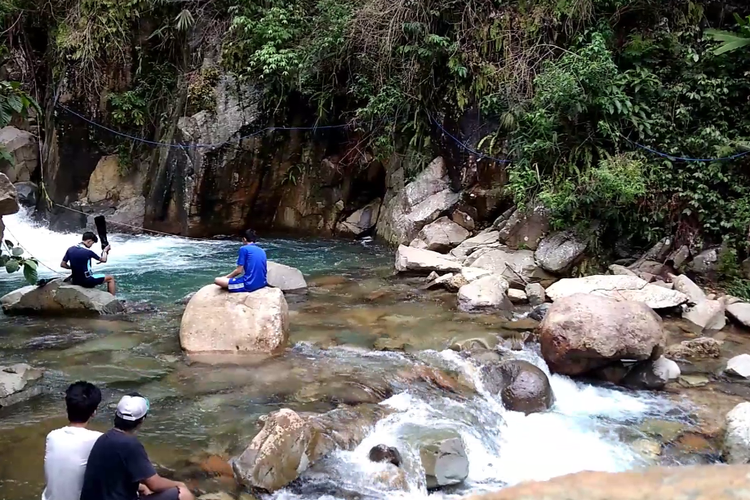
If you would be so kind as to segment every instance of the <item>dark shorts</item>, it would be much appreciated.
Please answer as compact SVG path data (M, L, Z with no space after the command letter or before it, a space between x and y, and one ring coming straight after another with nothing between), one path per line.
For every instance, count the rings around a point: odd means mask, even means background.
M85 278L86 279L80 281L74 280L72 284L86 288L94 288L104 283L105 279L105 275L98 274L94 274L89 277Z
M150 500L179 500L179 489L175 487L158 493L154 493L150 495L144 496L140 496L139 499Z

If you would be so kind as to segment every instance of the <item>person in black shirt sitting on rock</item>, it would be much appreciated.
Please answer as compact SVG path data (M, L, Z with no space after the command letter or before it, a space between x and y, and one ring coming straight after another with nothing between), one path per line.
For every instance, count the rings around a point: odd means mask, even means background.
M91 449L84 477L80 500L196 500L184 483L173 481L162 477L157 474L143 446L135 435L146 417L149 409L149 403L147 399L136 393L122 397L117 406L114 422L114 427L99 438Z

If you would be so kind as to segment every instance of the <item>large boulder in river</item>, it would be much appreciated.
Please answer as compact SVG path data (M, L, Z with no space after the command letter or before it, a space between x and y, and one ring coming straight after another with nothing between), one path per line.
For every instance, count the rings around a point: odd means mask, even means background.
M467 312L487 312L503 310L506 311L513 311L513 306L507 295L509 284L503 277L492 274L475 280L470 283L463 286L458 290L458 306L460 310Z
M396 271L404 273L410 272L415 273L428 274L433 271L440 272L449 272L453 273L460 272L462 268L461 263L449 256L443 255L429 250L401 245L397 248L395 266Z
M19 208L17 192L14 186L5 174L0 173L0 216L13 214L18 212Z
M424 226L435 220L441 215L449 212L458 202L461 194L453 192L450 188L443 159L438 157L410 183L405 186L396 196L387 203L377 227L377 234L388 242L394 244L405 244L413 240Z
M304 276L299 269L289 266L270 261L267 261L267 281L269 286L278 288L285 292L307 290L307 285Z
M70 316L89 315L114 314L124 312L124 307L122 302L106 291L96 288L85 288L65 283L61 280L56 280L41 287L30 285L14 291L0 298L0 303L5 314L10 315L25 315Z
M348 234L357 237L369 232L376 224L379 218L382 201L379 197L352 214L344 221L337 226L337 230L339 234Z
M724 457L729 464L746 464L750 463L750 402L743 402L738 405L727 414L726 419L726 430L724 438Z
M550 281L556 279L539 267L531 250L515 250L505 247L499 248L486 248L480 249L471 254L465 261L465 265L485 269L502 276L511 284L517 287L523 288L529 283Z
M520 360L510 360L502 362L489 364L482 367L481 372L484 388L494 394L499 394L506 409L527 414L549 410L554 402L554 397L548 377L542 370L528 361Z
M418 234L418 238L426 243L426 249L437 252L444 253L455 247L468 238L470 234L468 231L447 217L442 217L425 226Z
M236 479L245 486L273 492L285 487L316 462L336 449L352 450L361 442L374 424L384 416L384 409L378 405L363 404L356 407L341 407L321 415L300 414L289 409L284 409L271 413L265 417L263 429L255 436L250 444L241 455L232 461L232 466Z
M35 383L42 378L43 374L42 370L35 369L26 364L21 363L8 366L0 366L0 407L9 406L29 399L37 395L41 394L41 387Z
M561 274L567 271L581 258L587 247L586 243L579 240L573 233L567 232L558 232L542 239L535 253L536 260L542 268L549 272L557 274Z
M538 328L543 357L553 372L569 375L580 375L604 366L616 360L640 360L655 359L662 353L666 338L659 316L644 303L622 301L590 294L577 294L555 300Z
M180 329L180 343L183 349L190 353L274 353L284 349L288 343L289 325L288 306L281 289L268 287L249 293L230 293L216 285L212 284L202 288L189 301L183 314Z
M576 294L590 294L627 302L640 302L644 303L653 309L662 309L675 307L687 302L688 298L685 294L649 283L637 276L617 275L595 275L579 278L568 278L560 280L546 289L546 294L554 301Z

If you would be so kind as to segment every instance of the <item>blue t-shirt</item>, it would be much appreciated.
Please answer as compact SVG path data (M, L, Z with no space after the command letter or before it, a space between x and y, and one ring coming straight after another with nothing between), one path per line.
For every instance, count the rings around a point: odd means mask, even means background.
M244 245L240 248L237 263L238 266L243 266L244 270L244 274L242 278L245 284L245 290L251 292L267 286L267 260L265 251L253 243Z
M98 438L89 455L84 477L80 500L138 500L138 484L156 474L143 446L135 436L112 429Z
M78 283L82 283L91 277L91 259L95 259L101 261L100 257L94 252L83 245L79 244L68 249L63 259L64 262L68 262L71 268L72 280L74 284Z

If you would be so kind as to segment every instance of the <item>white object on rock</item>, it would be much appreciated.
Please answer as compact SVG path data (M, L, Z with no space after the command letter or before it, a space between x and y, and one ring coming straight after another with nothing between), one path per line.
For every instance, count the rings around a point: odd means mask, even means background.
M288 342L289 328L289 316L287 303L281 289L268 287L249 293L230 293L213 284L204 287L193 296L187 305L180 325L180 343L183 349L189 353L275 353L285 348Z
M688 297L680 292L650 284L637 276L615 275L594 275L581 278L568 278L560 280L547 288L546 293L553 301L579 293L591 294L610 298L621 301L631 301L644 303L653 309L661 309L675 307L688 302Z
M750 378L750 354L741 354L730 359L727 364L726 373L747 379Z

